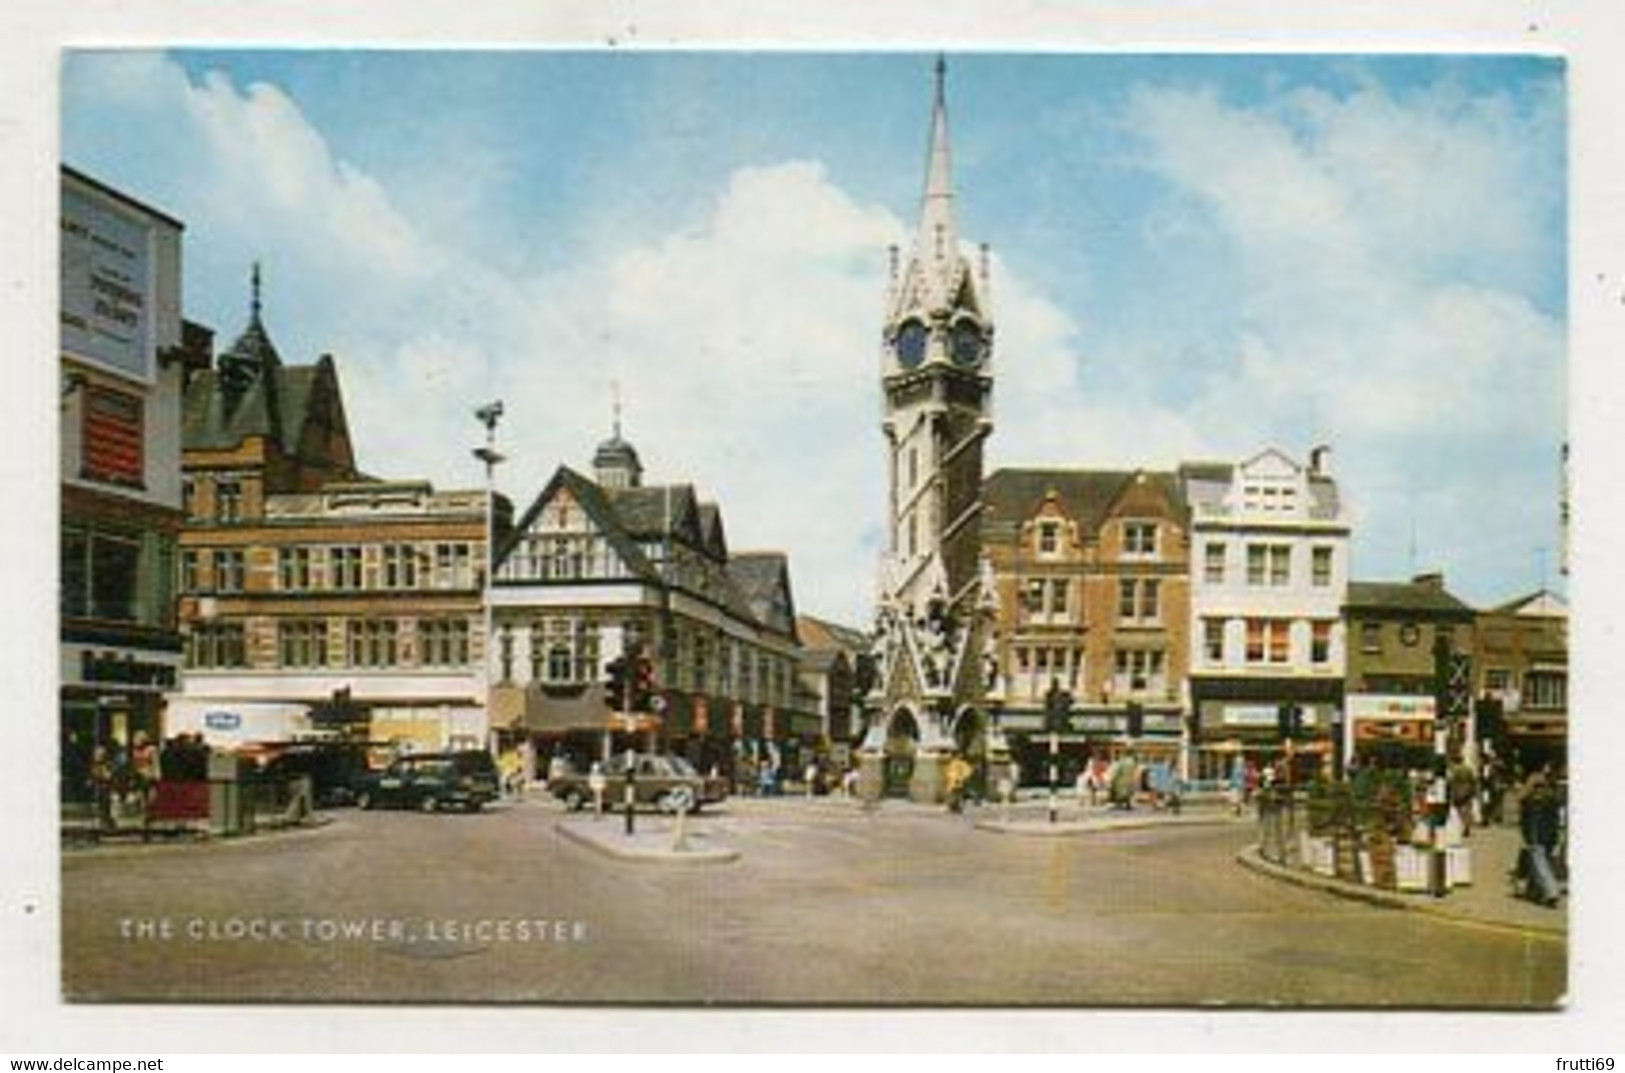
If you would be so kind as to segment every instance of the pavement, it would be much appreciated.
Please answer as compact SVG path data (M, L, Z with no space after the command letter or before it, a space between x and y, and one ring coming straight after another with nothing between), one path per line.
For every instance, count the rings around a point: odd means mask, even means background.
M697 830L690 821L665 816L656 817L640 813L636 817L633 833L627 834L622 815L570 817L557 822L555 828L562 837L616 859L647 863L688 864L722 864L737 860L740 855L737 849L717 842L706 830Z
M1472 883L1454 887L1441 898L1426 894L1389 891L1270 862L1263 857L1256 843L1242 850L1236 859L1242 866L1273 879L1386 908L1418 912L1465 922L1508 927L1531 932L1566 935L1568 930L1567 897L1556 907L1546 907L1515 896L1510 878L1521 844L1521 835L1515 825L1477 828L1464 843L1472 850Z

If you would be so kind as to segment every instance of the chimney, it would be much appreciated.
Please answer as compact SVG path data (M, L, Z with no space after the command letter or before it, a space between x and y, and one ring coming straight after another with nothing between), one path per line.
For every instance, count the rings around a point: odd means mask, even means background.
M1442 572L1435 571L1415 575L1412 582L1415 586L1435 592L1444 592L1444 576Z

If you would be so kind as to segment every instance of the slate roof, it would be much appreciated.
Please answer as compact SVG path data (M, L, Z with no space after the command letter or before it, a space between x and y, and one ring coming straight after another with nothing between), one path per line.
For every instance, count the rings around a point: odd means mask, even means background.
M738 552L728 560L727 571L739 590L755 619L774 631L794 636L796 632L796 623L789 585L787 558L782 552Z
M1114 503L1136 478L1138 471L1067 469L999 469L984 482L983 498L988 511L984 521L984 531L990 539L1010 539L1016 526L1034 515L1052 490L1062 509L1086 531L1098 530ZM1155 486L1183 511L1184 502L1177 476L1169 472L1143 471L1147 482Z
M1399 582L1372 582L1350 581L1345 602L1345 609L1376 612L1391 611L1460 617L1474 614L1471 607L1438 585L1421 581Z
M867 651L872 646L872 638L861 630L827 621L810 615L798 615L797 620L797 630L803 646L810 649L859 653Z
M692 485L648 486L606 489L594 484L608 503L612 504L618 521L628 534L638 540L663 539L670 533L673 538L697 545L699 541L698 505Z

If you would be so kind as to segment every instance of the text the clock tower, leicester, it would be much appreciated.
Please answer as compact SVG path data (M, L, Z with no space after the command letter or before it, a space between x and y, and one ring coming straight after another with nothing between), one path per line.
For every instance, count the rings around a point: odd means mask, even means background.
M993 327L988 310L988 265L985 245L974 265L960 249L955 222L945 95L945 63L937 60L927 174L918 228L904 263L894 253L882 351L883 421L888 467L887 544L880 569L876 681L869 698L869 726L860 753L864 794L905 793L917 800L940 800L946 763L955 751L975 762L991 759L983 700L985 685L984 649L992 624L991 592L981 583L986 570L981 553L983 444L991 429Z

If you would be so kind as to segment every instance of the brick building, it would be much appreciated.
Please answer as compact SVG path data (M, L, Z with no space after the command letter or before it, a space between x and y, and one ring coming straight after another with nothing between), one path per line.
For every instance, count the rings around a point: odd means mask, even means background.
M1071 729L1061 737L1071 768L1087 753L1109 757L1132 747L1142 757L1173 762L1183 745L1184 684L1189 658L1189 534L1179 483L1172 472L1001 469L987 479L982 542L991 569L996 611L988 703L1030 776L1036 737L1043 729L1047 694L1054 688L1070 695ZM1132 710L1140 725L1130 727Z
M262 322L257 268L249 324L230 348L191 376L185 394L184 459L186 519L179 560L181 628L185 641L185 691L171 698L168 731L198 729L219 743L282 738L326 726L412 749L484 746L489 735L480 660L486 507L485 491L438 491L425 481L380 480L361 474L354 459L335 361L327 355L310 365L285 365Z

